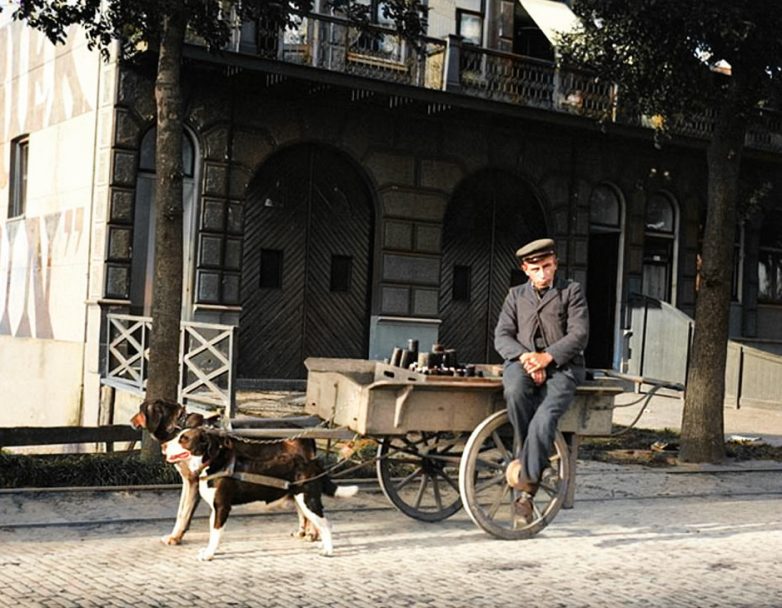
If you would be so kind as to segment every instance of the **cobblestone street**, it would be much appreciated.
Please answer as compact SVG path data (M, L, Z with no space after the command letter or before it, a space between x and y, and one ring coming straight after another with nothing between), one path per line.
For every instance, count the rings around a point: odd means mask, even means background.
M782 551L782 468L770 462L742 468L671 472L587 463L582 467L575 509L561 512L551 526L531 541L497 541L474 526L463 512L439 524L418 523L391 509L380 492L365 490L348 504L331 500L326 505L335 529L335 556L322 558L317 547L288 537L296 521L292 513L259 514L252 508L238 509L229 521L219 553L212 563L197 562L196 551L207 542L208 528L203 509L181 547L164 547L157 539L171 527L178 497L176 489L136 492L0 494L0 587L4 606L408 606L474 607L516 605L541 606L782 606L779 556Z

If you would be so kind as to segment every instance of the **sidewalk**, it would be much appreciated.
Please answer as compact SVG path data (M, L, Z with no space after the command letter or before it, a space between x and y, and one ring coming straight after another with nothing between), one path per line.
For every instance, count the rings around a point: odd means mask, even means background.
M782 594L778 562L782 528L779 516L782 464L753 462L731 467L655 469L581 461L575 509L560 512L552 524L530 541L498 541L477 528L462 511L442 522L429 524L408 518L391 508L381 493L364 488L356 498L345 501L327 500L325 507L334 526L335 556L326 560L318 554L318 547L289 538L296 521L292 511L260 515L256 505L235 509L214 562L196 562L196 553L209 539L203 504L182 546L164 546L157 540L171 528L178 499L178 489L20 492L0 492L0 584L4 605L22 607L165 607L212 608L216 606L283 608L370 606L378 608L484 608L523 604L544 608L603 608L635 606L777 608Z
M738 409L725 407L724 412L724 428L726 440L731 438L740 439L756 438L770 445L782 446L782 409L778 410L745 407ZM680 432L684 400L676 397L654 396L637 422L636 427L646 429L669 429ZM613 420L615 424L628 425L635 419L643 403L627 407L617 407L614 411ZM642 395L625 394L619 398L618 404L633 402Z

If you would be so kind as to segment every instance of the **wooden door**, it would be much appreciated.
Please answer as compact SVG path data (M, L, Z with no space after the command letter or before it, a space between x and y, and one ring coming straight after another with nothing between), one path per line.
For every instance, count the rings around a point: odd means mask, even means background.
M589 235L588 254L588 277L586 295L589 309L590 323L590 339L585 352L585 359L588 367L609 369L613 367L616 300L619 240L619 232L594 232Z
M371 247L373 216L370 194L356 169L339 153L313 145L301 145L281 152L268 161L252 181L247 195L242 272L242 311L239 333L239 376L247 378L304 378L307 374L302 362L309 356L365 357L368 342Z
M441 269L440 309L442 321L439 334L440 342L447 348L455 348L460 362L497 362L501 359L493 347L493 336L500 309L510 287L527 279L519 270L515 252L524 243L545 235L545 224L539 204L529 187L517 177L498 171L486 171L467 179L456 191L447 209L443 229L443 251Z

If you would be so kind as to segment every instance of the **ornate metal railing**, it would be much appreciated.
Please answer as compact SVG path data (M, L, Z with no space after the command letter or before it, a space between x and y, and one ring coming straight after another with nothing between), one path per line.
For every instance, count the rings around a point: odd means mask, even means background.
M621 107L616 85L598 80L588 72L559 68L550 62L464 44L459 36L449 36L445 39L422 37L413 45L391 29L375 25L359 25L337 16L314 13L283 29L261 21L237 26L229 50L290 63L300 64L372 79L452 92L497 101L649 128L654 127L654 119L640 116L630 108ZM782 118L778 112L763 110L760 123L749 129L746 142L749 147L782 153ZM672 132L685 136L708 139L713 129L713 116L705 115L672 125Z
M359 25L342 18L314 13L308 17L296 19L292 26L282 29L262 20L254 23L245 23L233 39L231 50L296 64L305 65L382 80L431 88L442 88L442 63L446 48L446 41L432 38L420 38L416 49L394 30L373 25Z
M499 52L472 46L461 46L459 67L458 86L463 93L500 101L614 121L616 113L616 102L615 87L609 83L605 83L585 72L573 70L566 71L559 69L551 62Z
M221 409L231 418L236 415L234 365L236 346L236 328L231 326L190 322L182 322L180 336L178 401L184 404L194 402ZM149 336L152 324L151 317L117 314L107 314L107 345L105 366L102 383L141 396L145 393L148 372L149 350Z

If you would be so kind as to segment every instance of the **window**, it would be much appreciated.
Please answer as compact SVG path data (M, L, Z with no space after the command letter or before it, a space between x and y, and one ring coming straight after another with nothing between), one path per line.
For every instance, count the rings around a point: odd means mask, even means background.
M110 233L126 230L128 221L133 229L132 247L109 257L117 269L113 271L116 275L127 274L130 280L107 280L106 297L130 298L132 314L150 314L154 281L155 233L156 204L155 200L156 176L156 130L154 126L145 133L140 143L135 198L132 212L121 220L113 219ZM183 318L188 319L191 313L194 266L196 262L195 214L197 209L197 147L187 131L182 138L183 197L183 297L182 310ZM205 277L199 264L198 289L198 300L202 302L219 303L219 273L212 271ZM200 251L201 259L205 258L204 252Z
M758 297L759 301L782 304L782 231L782 213L773 213L768 215L762 225L760 233L758 268Z
M153 128L147 131L142 140L139 153L139 171L144 172L155 173L156 169L156 129ZM193 143L188 135L184 133L182 139L182 153L183 175L187 178L193 178L195 170L195 151Z
M452 301L465 301L469 302L471 295L471 267L463 265L455 265L453 271Z
M735 230L732 257L731 296L731 301L736 302L741 302L742 296L742 289L744 274L744 247L745 229L743 224L737 226ZM699 227L698 252L696 259L696 266L695 289L697 293L700 289L702 277L701 273L703 261L702 257L703 247L703 235L705 228L705 210L704 208Z
M673 303L672 299L675 270L676 228L676 211L673 201L666 195L662 193L654 193L647 201L645 220L645 229L642 288L644 294L653 298Z
M482 36L483 24L482 15L476 12L460 9L456 9L456 17L457 29L456 33L462 37L464 43L480 46L482 45Z
M12 141L11 151L10 180L8 214L9 219L23 216L26 210L27 196L28 165L29 147L29 140L27 136L23 136Z
M366 5L367 9L367 18L370 24L378 26L374 28L359 28L359 35L353 40L349 40L349 52L361 57L374 57L394 62L399 62L403 61L404 46L396 31L396 23L389 13L391 6L382 0L361 0L358 4ZM358 60L356 56L352 59Z
M596 231L603 229L607 229L620 230L620 206L616 194L613 189L605 185L598 185L591 194L590 199L590 227Z
M350 291L352 276L352 269L353 257L345 255L332 255L331 262L330 291L335 292L346 292Z
M743 259L744 225L737 227L735 234L733 253L733 269L731 283L731 297L732 301L741 301L741 290L743 278Z
M278 289L282 287L283 265L283 250L278 250L262 249L260 259L260 287L268 289Z

